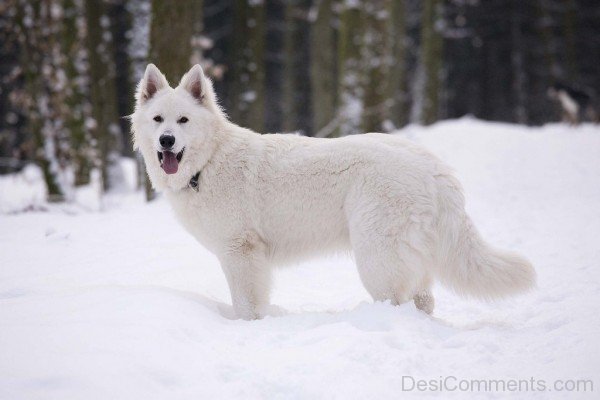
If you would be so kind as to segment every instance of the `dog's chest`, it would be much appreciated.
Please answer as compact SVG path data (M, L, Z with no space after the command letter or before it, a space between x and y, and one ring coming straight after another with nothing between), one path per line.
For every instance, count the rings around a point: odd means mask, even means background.
M167 197L173 209L178 220L190 234L194 236L203 246L215 252L225 239L234 235L240 228L239 214L232 212L235 207L228 203L228 197L225 193L220 194L218 188L203 187L200 181L197 190L190 187L178 192L167 193Z

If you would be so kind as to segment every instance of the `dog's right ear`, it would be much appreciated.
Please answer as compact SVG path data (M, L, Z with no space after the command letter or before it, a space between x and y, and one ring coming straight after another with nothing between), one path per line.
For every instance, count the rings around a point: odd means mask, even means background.
M169 85L165 77L154 64L148 64L143 77L139 83L136 94L136 100L139 106L152 98L157 92L164 88L169 86Z
M207 90L208 82L206 81L202 67L198 64L196 64L183 76L180 82L179 86L183 87L187 91L191 94L193 98L202 103L205 97Z

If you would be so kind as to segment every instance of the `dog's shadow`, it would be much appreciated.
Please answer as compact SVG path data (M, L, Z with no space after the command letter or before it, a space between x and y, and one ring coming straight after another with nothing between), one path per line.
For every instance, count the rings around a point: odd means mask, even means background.
M261 311L262 319L253 322L266 321L273 322L284 318L305 320L310 316L314 317L313 323L319 324L337 323L345 321L361 330L371 323L362 321L356 312L366 307L371 308L390 307L391 312L402 311L397 313L397 318L408 317L435 324L451 331L472 331L486 328L505 329L510 329L512 325L505 321L484 319L470 322L455 322L434 315L430 315L418 310L410 304L399 306L378 302L373 303L361 302L351 309L339 310L307 311L289 310L277 305L269 305ZM165 287L153 286L152 288L192 302L208 310L217 316L229 321L244 321L236 315L232 305L217 299L206 296L199 293ZM388 325L384 321L383 325ZM367 328L364 330L373 330Z
M144 288L163 293L173 297L179 298L189 302L191 302L204 308L215 314L228 320L234 320L238 319L236 316L232 306L217 299L206 296L199 293L157 285L144 285L137 288Z

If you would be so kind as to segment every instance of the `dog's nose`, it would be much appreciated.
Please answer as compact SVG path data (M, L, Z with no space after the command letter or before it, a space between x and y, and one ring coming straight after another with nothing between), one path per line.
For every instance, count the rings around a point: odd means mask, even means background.
M160 136L159 141L160 145L165 149L169 149L172 148L175 142L175 137L171 135L168 135L164 134Z

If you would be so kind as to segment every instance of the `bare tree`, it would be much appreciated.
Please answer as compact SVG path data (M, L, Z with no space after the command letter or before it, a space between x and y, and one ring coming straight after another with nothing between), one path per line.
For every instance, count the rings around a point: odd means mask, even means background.
M192 55L192 39L195 32L194 27L198 11L201 6L201 1L195 0L184 0L178 1L176 6L169 0L152 0L152 19L150 31L150 43L149 60L157 65L172 85L176 85L181 77L189 68Z
M87 45L89 69L89 85L92 110L91 111L93 122L88 125L97 144L99 150L103 185L106 190L112 183L109 175L110 165L114 163L118 157L120 149L122 133L120 129L119 120L116 104L115 70L112 46L112 37L110 33L110 20L107 14L108 3L104 0L85 0L85 11L87 27Z
M320 132L335 116L337 89L336 49L337 49L335 22L335 16L333 8L334 0L316 0L313 4L309 15L312 23L310 31L310 68L311 98L313 117L313 129Z
M375 0L365 4L365 28L364 39L363 62L366 78L364 93L364 107L362 119L363 130L367 132L380 132L384 130L383 124L388 117L391 103L389 99L389 82L390 60L391 55L389 43L389 32L391 0Z
M263 1L235 0L234 5L234 20L232 40L232 63L234 80L232 84L232 106L231 113L233 118L241 124L257 131L262 131L265 126L265 33L265 6Z
M389 88L388 97L391 102L389 109L389 118L396 127L402 127L408 123L408 92L406 75L408 51L407 50L407 28L405 2L391 0L389 6L390 10L389 37L389 41L391 48L391 53L389 61L390 72L389 73Z
M90 119L91 105L88 99L88 91L89 80L87 75L85 37L83 6L82 2L74 0L63 0L63 20L61 37L62 45L62 51L65 79L65 101L64 106L69 109L65 111L65 128L70 132L70 148L75 175L75 186L90 183L90 175L92 168L99 167L97 162L98 157L90 131L86 128L86 122Z
M340 121L339 129L329 136L342 136L360 132L360 124L363 107L363 95L364 71L362 67L361 54L363 39L363 16L361 10L361 4L357 2L346 2L341 4L340 27L338 45L338 112Z
M310 71L309 24L308 17L310 5L310 0L294 0L287 2L285 12L285 27L286 25L284 52L284 72L283 93L285 118L283 120L283 128L287 131L298 131L304 134L312 133L311 104L310 100L311 90Z
M14 7L17 39L21 47L20 55L22 68L18 71L24 79L24 89L16 100L28 116L27 124L32 136L31 147L32 157L42 168L51 199L61 200L70 197L73 185L69 139L69 134L65 126L65 93L63 89L65 79L62 70L64 59L61 55L60 33L62 9L58 1L38 1L13 1L10 5Z
M425 124L430 124L438 120L438 115L441 80L442 48L443 41L441 33L442 17L442 6L443 4L441 0L423 0L423 9L421 33L421 49L422 87L421 118L421 122Z

